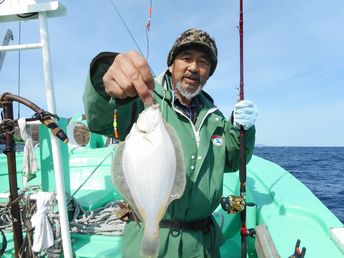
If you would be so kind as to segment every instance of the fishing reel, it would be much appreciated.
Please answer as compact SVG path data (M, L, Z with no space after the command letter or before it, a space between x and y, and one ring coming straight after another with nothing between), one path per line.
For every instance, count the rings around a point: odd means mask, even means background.
M230 214L234 214L242 212L245 208L246 203L245 202L244 198L241 196L230 195L226 197L221 197L221 206L223 210Z

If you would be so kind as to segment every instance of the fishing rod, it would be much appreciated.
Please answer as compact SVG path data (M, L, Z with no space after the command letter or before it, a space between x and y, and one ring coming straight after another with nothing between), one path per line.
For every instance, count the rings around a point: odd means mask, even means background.
M246 168L246 151L245 144L246 140L244 127L241 124L240 131L239 156L239 170L240 192L240 196L231 195L227 197L221 197L221 206L227 213L232 214L240 213L241 225L241 257L246 258L247 250L247 242L246 240L247 236L252 236L256 233L254 229L247 229L246 224L246 177L247 173ZM239 97L239 101L244 100L244 56L243 37L244 33L243 26L243 0L240 0L239 28L240 48L240 72Z
M240 134L239 157L239 162L240 166L239 168L240 190L240 196L243 200L243 209L240 214L241 222L241 257L246 258L247 248L247 243L246 239L248 234L246 227L246 203L245 199L246 195L246 177L247 173L246 168L245 134L244 128L241 124L240 130ZM243 27L243 0L240 0L239 26L240 50L240 78L239 97L240 101L244 100L244 60L243 37L244 32Z
M240 129L239 159L239 169L240 191L240 196L231 195L227 197L221 197L221 205L224 210L231 214L240 213L241 225L241 258L247 258L247 237L252 237L258 234L254 227L247 229L246 220L246 210L247 206L246 199L246 181L247 175L246 164L245 131L243 126L241 124ZM239 101L245 100L244 99L244 38L243 40L244 32L243 0L240 0L239 15L239 31L240 63L240 73L239 96ZM296 243L295 248L294 254L288 258L303 258L305 255L306 249L304 246L300 252L300 240L298 239Z

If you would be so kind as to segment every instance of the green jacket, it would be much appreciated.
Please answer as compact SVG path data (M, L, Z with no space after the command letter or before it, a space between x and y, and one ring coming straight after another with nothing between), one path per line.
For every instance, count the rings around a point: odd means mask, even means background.
M239 167L239 131L233 127L231 121L227 121L223 115L214 104L209 95L202 91L199 96L202 107L194 124L180 111L173 107L173 93L167 79L167 72L155 78L154 100L160 104L163 116L168 123L174 127L181 141L184 153L185 166L187 181L185 191L181 198L171 203L163 219L175 219L183 221L199 220L208 217L219 206L223 188L223 173L237 171ZM130 98L123 100L115 100L105 95L102 79L103 75L113 61L115 53L102 53L93 60L83 97L88 126L91 131L108 136L113 136L113 110L117 109L117 126L120 140L124 140L134 122L145 107L139 98ZM200 231L187 231L179 230L178 232L165 228L160 229L160 257L176 258L181 257L219 257L219 247L223 242L223 234L214 220L214 225L207 234ZM143 231L143 227L139 228L135 222L129 222L126 226L123 239L123 257L139 257L139 253ZM246 131L246 144L247 162L251 159L255 137L255 128L253 127Z

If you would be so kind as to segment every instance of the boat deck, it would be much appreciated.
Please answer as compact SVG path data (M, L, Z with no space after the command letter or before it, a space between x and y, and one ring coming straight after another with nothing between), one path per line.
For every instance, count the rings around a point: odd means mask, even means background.
M248 214L249 223L256 225L265 224L272 238L281 257L288 257L293 253L297 239L301 239L301 247L307 247L306 257L319 258L327 257L336 258L344 258L343 254L331 239L329 228L334 227L343 227L343 225L335 215L316 198L312 192L292 175L276 164L258 157L254 156L247 167L247 201L257 205L252 208L253 213ZM111 159L111 154L92 176L92 182L85 183L81 190L76 193L75 197L84 209L95 209L112 200L117 200L121 198L112 186L110 173ZM76 234L71 234L72 240L72 247L75 257L121 257L121 246L122 240L120 236L111 236ZM70 174L71 194L78 188L111 151L110 147L106 148L90 150L88 156L80 150L74 149L72 156ZM224 233L226 241L221 248L221 257L232 258L240 258L240 215L227 215L220 207L214 212L214 216ZM226 173L224 179L224 196L239 192L238 173ZM8 192L7 175L4 169L6 158L0 154L0 163L1 167L0 176L0 189L1 193ZM11 257L13 253L13 246L12 233L7 232L8 247L4 257ZM248 239L248 257L256 257L253 239ZM30 185L40 184L40 170L34 180L30 181ZM21 188L21 174L19 170L18 174L18 184ZM18 155L17 168L21 168L21 159Z

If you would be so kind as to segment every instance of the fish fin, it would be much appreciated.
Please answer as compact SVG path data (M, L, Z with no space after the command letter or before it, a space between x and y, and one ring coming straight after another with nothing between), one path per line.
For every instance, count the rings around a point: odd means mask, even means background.
M123 161L123 154L125 146L125 142L123 142L118 145L114 157L112 161L111 173L112 175L112 181L115 187L125 200L127 202L130 204L131 208L139 219L142 221L139 211L135 204L135 203L131 194L123 172L122 159Z
M146 257L157 257L159 252L159 246L160 238L159 234L157 234L153 236L149 235L150 236L144 235L141 244L141 256Z
M186 183L185 168L184 155L182 145L178 136L174 128L164 121L165 127L171 139L174 146L175 153L176 159L176 174L174 182L170 196L167 205L174 200L180 198L184 192Z

